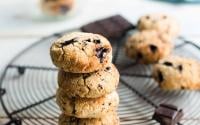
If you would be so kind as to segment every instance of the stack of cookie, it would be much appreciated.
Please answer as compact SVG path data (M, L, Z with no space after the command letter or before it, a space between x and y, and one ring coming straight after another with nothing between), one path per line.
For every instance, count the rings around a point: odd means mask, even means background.
M50 50L51 57L54 64L59 68L58 79L58 83L59 87L57 91L56 99L59 106L62 112L59 119L59 125L119 125L119 119L116 112L119 102L119 97L116 91L118 85L119 79L119 73L115 66L111 63L112 59L112 48L109 41L104 37L100 35L89 33L75 32L66 35L54 42Z

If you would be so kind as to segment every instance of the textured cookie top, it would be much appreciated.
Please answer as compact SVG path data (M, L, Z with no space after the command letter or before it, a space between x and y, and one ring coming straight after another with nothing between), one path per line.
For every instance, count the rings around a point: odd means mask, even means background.
M195 60L182 57L175 56L171 56L169 57L168 57L159 61L159 63L154 66L154 68L153 75L155 79L159 84L160 87L164 89L199 89L200 87L200 63Z
M168 36L173 38L178 36L180 29L179 25L176 20L172 17L168 15L155 13L156 14L149 14L142 16L139 20L137 26L138 24L138 29L141 30L155 30L163 34L167 34Z
M138 62L147 64L150 63L154 63L163 58L169 55L171 51L173 46L171 42L170 42L168 38L162 35L156 31L154 30L145 30L136 33L129 37L125 45L125 48L126 54L128 57L136 59Z
M91 98L95 98L100 97L106 94L108 94L115 90L117 87L119 80L119 73L115 66L112 64L111 64L106 67L95 72L89 73L82 73L84 74L78 73L71 73L60 70L58 74L58 81L59 87L64 88L62 89L68 93L68 96L74 97Z
M104 116L101 118L87 118L81 119L79 118L66 116L65 114L61 114L59 117L59 120L58 125L119 125L120 121L119 123L119 117L118 117L116 112L110 112L108 113Z
M97 34L87 33L78 32L74 32L69 34L65 35L56 41L55 41L51 47L50 52L53 63L58 67L62 69L67 72L80 73L86 73L93 72L102 68L103 68L110 63L111 63L112 57L112 48L109 42L106 38L102 36Z

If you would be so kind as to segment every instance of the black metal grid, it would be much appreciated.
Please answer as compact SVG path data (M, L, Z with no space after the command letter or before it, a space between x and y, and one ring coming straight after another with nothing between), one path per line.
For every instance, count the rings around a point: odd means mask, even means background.
M6 68L0 80L0 98L1 104L6 114L5 118L6 117L10 119L5 125L21 125L22 123L28 125L36 125L57 124L57 118L60 113L59 109L55 103L55 91L57 87L56 84L56 76L57 70L53 65L40 64L32 65L39 61L31 62L27 59L24 64L23 57L28 58L28 56L36 57L30 53L34 52L33 48L41 49L41 46L45 46L47 42L49 46L53 40L59 37L64 33L57 33L43 39L32 45L17 55L9 64ZM113 51L113 63L118 67L121 76L120 81L120 86L118 90L121 100L120 105L118 110L120 119L122 125L153 125L158 123L151 119L153 113L155 108L162 102L166 102L170 103L174 100L169 98L174 98L173 95L178 97L187 93L188 93L187 98L190 96L200 97L198 92L170 92L162 91L158 88L154 82L151 77L151 66L140 65L135 62L126 58L123 52L122 47L124 43L125 39L122 39L118 41L112 41ZM200 116L199 110L193 109L181 122L185 125L198 125ZM183 38L179 38L181 42L176 45L175 50L179 50L184 49L185 46L190 46L198 51L200 50L199 46L190 41L188 41ZM192 104L196 103L195 107L200 106L200 102L194 101ZM187 101L182 107L187 107ZM41 59L46 56L41 54ZM156 96L161 93L160 97ZM46 50L42 50L42 52Z

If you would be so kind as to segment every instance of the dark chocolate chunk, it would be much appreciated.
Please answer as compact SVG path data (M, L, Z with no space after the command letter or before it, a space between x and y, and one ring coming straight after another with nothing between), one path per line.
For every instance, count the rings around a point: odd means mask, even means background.
M185 87L183 86L180 87L182 88L180 89L185 90Z
M128 21L126 19L119 15L114 15L116 16L113 16L103 19L90 23L81 27L81 30L84 32L88 32L100 34L108 38L109 39L117 39L122 37L128 30L133 29L136 27L134 26Z
M100 63L103 63L103 59L105 58L105 54L110 51L109 50L108 48L99 47L101 48L97 48L96 51L96 56L100 59Z
M101 40L100 39L96 39L95 38L94 43L99 44L101 43Z
M181 73L183 69L183 67L184 66L180 65L179 64L178 69Z
M160 106L158 108L157 107L153 116L153 119L160 123L162 125L175 125L180 122L181 118L183 117L183 113L182 109L177 109L179 108L173 105L165 104L160 104Z
M64 46L66 46L73 43L78 42L74 39L76 38L69 40L65 41L62 43L61 44L62 48Z
M109 107L111 104L113 103L109 103Z
M84 41L91 42L91 39L88 39Z
M163 76L161 71L158 71L157 78L159 83L163 82L164 80Z
M156 47L158 46L153 45L149 45L151 51L154 53L156 52L158 48Z
M174 65L170 62L164 62L163 64L167 66L172 66Z
M106 67L106 70L110 70L112 68L110 67Z
M178 107L170 104L160 104L160 106L164 107L175 110L178 110Z
M100 84L98 84L98 88L103 89L102 85Z

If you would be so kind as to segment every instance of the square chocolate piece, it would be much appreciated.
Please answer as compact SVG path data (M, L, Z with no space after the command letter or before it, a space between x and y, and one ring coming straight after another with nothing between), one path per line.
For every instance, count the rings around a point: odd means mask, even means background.
M116 15L114 16L113 16L103 19L90 23L81 27L81 30L84 32L88 32L100 34L104 36L109 39L117 39L123 37L128 30L133 29L136 27L133 25L127 20L121 16L120 15Z
M156 109L154 115L153 114L153 119L160 123L162 125L176 125L181 119L183 117L183 113L182 109L178 109L178 107L168 104L159 104L161 105L157 108Z

